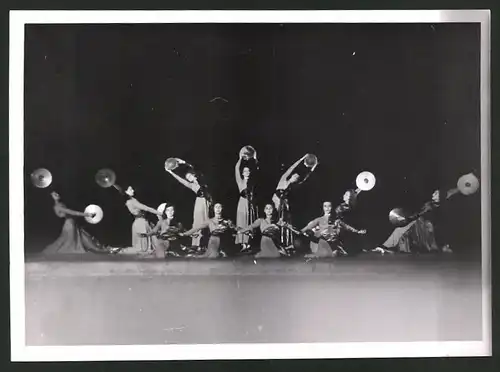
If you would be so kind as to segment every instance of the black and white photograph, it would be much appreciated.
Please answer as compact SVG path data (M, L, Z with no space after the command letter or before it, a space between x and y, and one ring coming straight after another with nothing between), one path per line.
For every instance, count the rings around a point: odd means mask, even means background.
M489 11L434 11L10 11L10 168L11 358L18 361L334 358L491 356L490 247L490 182Z

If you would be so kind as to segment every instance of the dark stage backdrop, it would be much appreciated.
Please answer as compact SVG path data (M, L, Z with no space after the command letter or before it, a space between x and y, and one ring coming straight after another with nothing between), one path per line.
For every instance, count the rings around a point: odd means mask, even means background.
M48 189L35 189L29 182L29 172L43 166L53 172L54 185L70 208L81 210L89 203L99 204L106 212L102 223L87 229L103 242L114 245L130 245L132 219L116 190L99 188L94 181L95 171L106 166L116 170L120 186L134 185L139 200L155 208L165 200L176 202L178 216L190 226L195 195L172 179L163 169L166 157L181 157L203 171L216 199L224 204L226 215L234 220L238 198L233 169L241 146L249 144L257 149L261 167L258 192L260 206L269 201L283 170L307 152L316 154L321 162L316 171L293 195L294 223L300 227L320 213L323 199L339 204L345 189L355 187L355 176L366 169L378 176L375 189L360 196L358 207L348 222L370 232L353 243L368 247L382 242L391 231L387 216L392 207L419 208L437 187L454 188L458 177L480 167L479 27L471 24L284 24L163 24L159 25L30 25L26 27L25 62L25 211L26 251L36 252L58 237L62 222L53 213ZM469 197L458 196L445 211L454 249L477 250L480 245L480 193Z

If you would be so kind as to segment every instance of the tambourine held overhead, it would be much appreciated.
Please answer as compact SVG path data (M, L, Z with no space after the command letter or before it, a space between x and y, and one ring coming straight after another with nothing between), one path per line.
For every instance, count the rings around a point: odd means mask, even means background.
M31 177L31 181L34 186L38 188L45 188L49 186L52 182L52 175L50 171L44 168L39 168L32 172L30 176Z
M257 158L257 154L256 149L249 145L245 145L247 146L242 147L239 154L244 160L255 159Z
M96 182L100 187L107 188L114 186L116 181L116 175L114 171L110 169L101 169L96 173L95 180Z
M389 220L394 226L399 227L405 226L408 223L407 214L402 208L395 208L390 211L389 216Z
M170 171L176 169L179 165L179 161L175 158L170 157L172 158L167 158L165 162L164 167L166 171Z
M312 154L307 154L304 160L304 164L307 168L311 168L315 167L318 163L318 159L316 155Z
M85 208L84 213L94 214L94 216L92 217L86 216L85 219L88 223L92 224L96 224L100 222L103 218L103 210L97 205L93 204L89 205Z
M374 187L376 183L376 179L373 173L367 171L363 171L357 176L356 181L356 187L362 191L369 191L374 188Z
M457 187L460 192L464 195L470 195L476 193L479 188L479 180L474 174L470 173L460 177L457 183Z

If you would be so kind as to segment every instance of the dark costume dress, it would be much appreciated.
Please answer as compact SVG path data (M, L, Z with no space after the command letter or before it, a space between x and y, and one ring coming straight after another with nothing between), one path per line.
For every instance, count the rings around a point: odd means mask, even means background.
M441 203L431 201L426 203L419 212L407 218L408 225L396 228L386 241L381 245L385 249L407 253L426 252L431 252L438 251L438 247L434 231L434 225L432 220L437 218L437 212L441 205Z
M280 230L278 226L270 220L262 218L258 218L249 228L253 229L259 228L261 233L260 251L255 255L255 258L276 258L281 256L278 246L279 246L280 236Z

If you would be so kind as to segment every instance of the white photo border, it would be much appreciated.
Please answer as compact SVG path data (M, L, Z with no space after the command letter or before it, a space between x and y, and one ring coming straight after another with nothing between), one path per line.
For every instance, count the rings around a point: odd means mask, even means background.
M11 361L101 361L126 360L199 360L357 358L443 357L466 356L491 356L491 232L490 137L491 124L490 107L490 52L491 46L490 10L387 10L357 11L215 11L10 11L9 117L10 259ZM464 342L339 343L289 344L253 344L163 345L155 346L133 345L81 346L25 346L25 288L24 245L24 50L25 25L30 24L87 24L145 23L480 23L481 32L480 73L481 173L482 253L482 341Z

